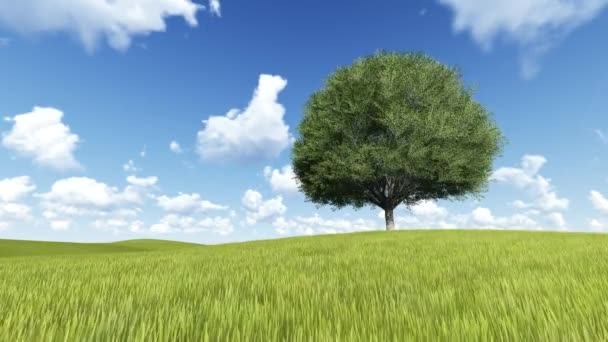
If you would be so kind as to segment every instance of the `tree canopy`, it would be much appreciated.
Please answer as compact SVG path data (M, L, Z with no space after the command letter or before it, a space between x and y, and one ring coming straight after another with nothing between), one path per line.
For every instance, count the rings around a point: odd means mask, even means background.
M393 211L400 203L410 207L424 200L448 199L463 199L471 195L478 195L486 190L494 159L502 149L504 139L497 125L483 106L474 100L472 88L465 86L457 68L446 66L421 53L399 53L379 52L371 56L359 59L350 66L340 68L326 80L324 87L313 94L306 105L303 119L298 128L300 136L295 143L293 154L293 169L308 200L321 205L330 205L336 208L351 206L358 208L368 205L378 206L386 212L387 229L394 229Z

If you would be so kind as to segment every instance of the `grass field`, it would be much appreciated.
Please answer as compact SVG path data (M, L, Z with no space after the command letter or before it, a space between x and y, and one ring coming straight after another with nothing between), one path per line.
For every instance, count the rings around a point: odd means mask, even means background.
M142 341L165 340L175 341L304 340L324 341L483 340L554 341L608 340L608 235L594 234L484 231L395 231L307 237L212 246L207 246L148 240L138 240L109 244L69 244L0 240L0 341Z

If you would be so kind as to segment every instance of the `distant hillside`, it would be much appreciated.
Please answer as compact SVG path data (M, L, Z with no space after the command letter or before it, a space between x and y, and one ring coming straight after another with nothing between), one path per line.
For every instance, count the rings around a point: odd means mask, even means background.
M132 240L109 243L76 243L54 242L17 240L0 240L0 257L36 256L53 255L83 255L109 253L118 253L137 252L159 250L166 250L202 246L196 244L172 241L154 240Z

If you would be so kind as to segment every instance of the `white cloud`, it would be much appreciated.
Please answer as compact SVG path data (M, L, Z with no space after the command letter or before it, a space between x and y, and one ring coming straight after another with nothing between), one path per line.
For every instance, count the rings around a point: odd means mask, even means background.
M134 164L133 160L129 160L128 162L123 165L123 169L125 172L134 173L141 171L141 169L136 167L135 162Z
M123 191L122 196L126 202L142 203L147 197L153 197L151 192L157 189L156 185L158 181L158 177L154 176L144 177L139 177L132 175L127 177L127 181L129 184Z
M211 13L219 17L221 17L221 5L219 1L220 0L209 0L209 6Z
M76 177L61 179L53 184L49 192L36 194L34 196L40 199L40 205L42 209L42 214L52 229L58 230L60 223L53 222L68 222L72 223L75 218L92 219L91 226L104 231L110 231L116 234L128 231L139 232L143 231L143 222L137 221L137 216L143 211L138 207L147 199L155 197L150 191L156 189L157 177L140 178L131 176L127 178L129 184L122 191L117 188L87 177Z
M290 233L290 230L294 228L296 224L292 221L288 221L283 217L278 217L273 223L273 227L275 228L275 232L280 235L285 235Z
M163 196L157 197L157 202L159 206L166 211L175 213L186 214L191 214L197 212L205 212L211 210L224 210L228 208L225 206L218 205L206 200L202 200L200 195L196 193L188 194L179 193L179 195L174 197Z
M509 184L529 194L533 199L533 203L526 203L522 201L515 201L514 206L521 208L533 206L539 209L547 211L558 211L567 209L569 205L569 200L564 198L559 198L554 190L550 180L538 175L538 173L547 160L541 156L525 155L522 159L522 168L504 167L500 168L492 174L491 179L498 182Z
M608 213L608 199L605 198L600 192L593 190L592 190L589 197L590 201L591 201L594 208L604 213Z
M78 135L72 133L69 127L62 123L63 112L53 108L34 107L33 112L17 115L10 120L14 123L11 131L3 133L2 143L7 148L14 151L19 155L33 159L37 164L59 170L77 169L82 168L73 155L79 141Z
M460 218L466 222L465 224L473 228L492 229L524 229L531 230L529 229L537 230L542 228L537 221L525 214L517 213L510 216L502 217L496 217L489 208L477 207L471 213L469 217L465 215ZM560 213L559 216L563 219ZM552 217L550 214L548 217Z
M36 189L36 186L32 184L29 176L20 176L22 177L17 177L0 180L0 201L7 202L14 202L18 200Z
M471 214L472 220L481 225L492 226L500 222L497 220L493 215L490 209L481 207L478 207L473 210Z
M345 219L325 219L317 215L310 217L303 217L299 216L292 220L287 220L283 217L276 218L272 224L277 234L282 235L292 234L303 235L328 234L333 234L354 232L375 230L379 229L377 225L373 221L361 219L355 219L351 220Z
M603 194L596 190L592 190L589 195L589 199L595 209L604 214L608 214L608 200ZM590 226L595 230L602 231L608 229L608 224L603 220L597 219L593 219L589 221Z
M464 215L460 217L465 223L466 227L486 229L532 229L536 230L541 228L537 221L524 214L518 213L504 217L496 217L489 208L481 207L477 207L471 212L470 216Z
M204 7L196 4L190 0L117 0L113 1L101 0L57 0L53 1L43 0L21 0L17 1L0 1L0 24L22 34L57 32L63 32L76 36L88 51L93 51L100 40L105 40L112 47L119 50L125 50L130 46L133 36L140 36L147 35L153 32L164 32L166 28L166 18L171 17L183 17L188 24L193 27L197 26L196 13Z
M246 219L247 223L251 225L261 221L269 221L277 217L282 215L286 212L287 208L283 203L283 199L281 196L268 200L264 200L262 196L259 192L252 190L247 190L242 198L242 203L247 211L247 215Z
M530 207L531 205L531 204L523 202L522 200L517 200L512 202L512 206L518 209L525 209Z
M278 94L287 86L287 81L279 76L263 75L259 79L259 83L251 101L246 109L241 112L235 109L230 111L224 116L212 116L207 120L203 121L204 128L198 132L197 151L203 160L246 160L269 159L277 156L288 147L291 141L289 133L289 128L284 121L285 108L277 102Z
M507 224L502 227L505 229L526 229L531 230L529 229L539 230L544 229L544 226L540 226L542 225L534 219L531 218L525 214L515 214L506 220ZM555 227L549 224L548 229L554 229ZM555 223L555 221L552 222Z
M53 184L50 192L34 195L40 199L47 217L70 216L135 216L139 210L134 206L145 199L146 189L138 186L129 185L122 191L91 178L81 177L71 177L73 178L60 179Z
M51 220L52 219L58 218L58 214L55 212L51 210L44 210L42 214L44 218Z
M421 207L417 212L411 211L413 215L401 216L397 210L395 217L396 226L400 229L432 229L436 228L443 229L532 229L541 229L541 223L529 216L541 214L531 209L525 213L516 213L510 216L495 216L489 208L481 207L474 208L470 213L464 214L451 214L445 208L437 206L426 205ZM557 215L547 215L547 220L550 228L555 228L555 223L557 219ZM378 215L379 219L384 220L384 213L382 210Z
M183 152L183 151L180 145L177 141L171 141L169 145L170 150L174 153L179 154Z
M437 0L442 4L450 7L454 11L455 17L453 23L453 27L456 32L468 31L476 42L486 50L490 50L494 41L498 38L502 37L519 45L521 49L521 68L522 76L529 78L534 77L539 71L539 60L552 48L576 28L594 19L608 5L608 0L579 0L573 1L553 0Z
M117 235L128 233L146 233L147 231L144 222L140 220L136 220L130 221L122 217L116 217L98 219L92 222L91 225L95 229L106 232L110 232Z
M215 217L213 218L207 218L200 220L198 220L196 226L188 228L183 231L186 233L194 233L202 231L210 231L217 234L225 236L228 235L234 231L234 228L231 220L227 218L219 217Z
M601 231L607 228L607 225L603 222L597 219L591 219L589 223L592 229Z
M159 234L174 233L195 233L209 231L221 235L228 235L234 231L234 229L231 219L220 217L210 218L206 218L198 220L192 217L170 214L162 218L159 223L155 224L150 227L150 232Z
M264 168L264 175L269 182L273 191L278 192L293 193L298 192L298 181L294 172L291 165L285 165L281 170L277 169L273 169L268 166Z
M195 226L195 219L191 217L187 216L183 216L172 214L164 216L159 223L155 224L150 227L150 231L154 233L164 234L168 233L172 233L176 232L181 231L185 228L189 228Z
M30 207L24 204L16 203L10 203L0 202L0 219L5 220L15 220L22 221L30 218L31 211Z
M111 217L113 218L98 219L94 221L91 225L98 230L111 232L115 234L120 234L128 230L130 223L123 218L115 218Z
M448 211L444 208L439 206L433 201L422 201L411 208L411 210L416 216L430 218L442 218L448 215Z
M16 202L35 190L35 187L28 176L20 176L22 177L17 177L0 180L0 231L5 230L14 225L18 221L23 221L31 219L31 209L28 205Z
M566 222L562 214L560 213L552 213L548 215L547 216L547 217L550 223L551 223L557 228L564 228L566 224Z
M56 181L52 186L51 191L47 193L38 195L43 199L51 202L60 203L68 205L101 208L107 208L123 201L122 197L116 188L112 188L104 183L99 182L94 179L83 177L73 177Z
M122 191L94 179L83 177L75 177L58 180L52 186L49 192L34 195L41 200L42 215L53 229L60 229L61 221L70 222L76 217L80 218L91 219L90 226L99 230L111 232L115 234L132 233L166 233L175 232L192 233L202 231L208 231L223 235L227 235L233 231L231 219L219 217L195 218L188 215L203 212L213 209L227 209L227 207L217 205L201 199L199 194L180 194L176 197L156 196L149 192L154 189L158 181L156 177L139 177L131 176L127 178L128 184ZM147 228L146 224L137 218L141 211L139 207L147 199L155 199L158 205L170 213L159 222Z
M69 229L71 225L71 221L63 220L58 220L56 221L51 221L50 224L51 229L57 231L64 231L69 230Z
M140 233L145 232L145 224L143 221L137 220L130 223L129 230L134 233Z
M127 181L128 183L136 186L145 187L150 187L156 185L158 181L158 177L154 176L139 178L133 175L127 177Z

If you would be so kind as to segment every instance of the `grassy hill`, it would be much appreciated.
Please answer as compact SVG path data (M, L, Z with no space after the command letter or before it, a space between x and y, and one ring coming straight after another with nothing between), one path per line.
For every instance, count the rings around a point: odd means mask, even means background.
M594 234L490 231L397 231L318 236L211 246L194 246L162 241L128 241L110 244L45 244L23 241L0 241L0 253L21 256L0 258L0 341L71 340L185 340L189 341L244 340L386 341L399 340L608 340L608 235ZM54 251L41 258L39 250Z
M157 240L136 240L124 241L113 243L76 243L54 242L31 241L15 240L0 240L0 257L39 256L62 255L85 255L109 253L118 253L159 250L165 250L197 246L201 245L180 242Z

